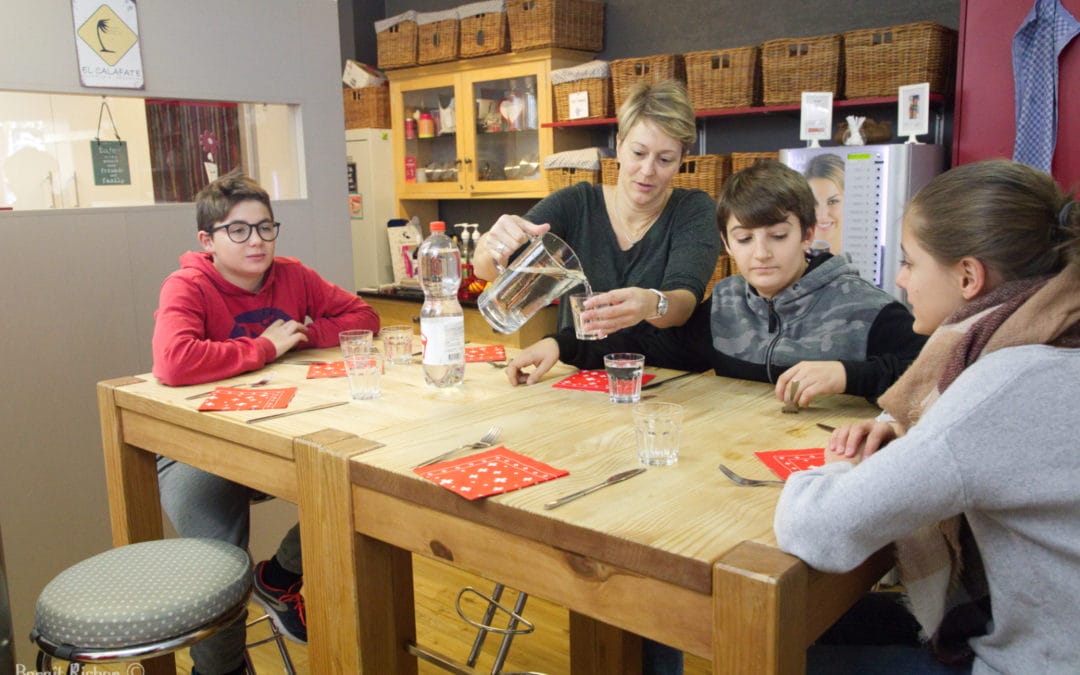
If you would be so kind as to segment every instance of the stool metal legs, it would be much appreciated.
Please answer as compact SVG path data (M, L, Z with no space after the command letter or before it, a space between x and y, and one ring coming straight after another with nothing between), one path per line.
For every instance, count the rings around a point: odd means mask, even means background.
M248 650L252 648L272 641L275 642L280 654L287 675L296 675L294 666L287 649L284 643L285 637L278 629L268 614L264 615L247 623L248 628L264 621L268 623L271 633L269 637L247 644L245 651L245 661L250 673L255 673L255 670L251 662Z

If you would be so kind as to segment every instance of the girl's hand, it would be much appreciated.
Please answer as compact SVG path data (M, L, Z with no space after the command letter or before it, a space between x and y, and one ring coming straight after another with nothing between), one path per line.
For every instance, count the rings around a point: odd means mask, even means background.
M857 462L870 456L904 433L899 426L893 423L870 420L866 420L855 424L839 427L833 431L825 449L827 462L836 460Z

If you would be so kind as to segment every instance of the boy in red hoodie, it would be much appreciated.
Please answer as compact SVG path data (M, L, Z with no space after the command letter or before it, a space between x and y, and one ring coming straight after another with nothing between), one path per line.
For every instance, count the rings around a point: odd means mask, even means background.
M351 329L380 330L377 313L357 296L325 280L296 259L273 256L280 225L274 219L269 196L255 181L234 171L205 187L196 197L197 236L203 251L185 253L180 257L181 269L171 274L162 284L153 340L153 372L164 384L176 386L215 381L261 368L294 348L336 346L339 332ZM158 472L163 507L180 536L219 538L247 549L252 489L167 458L158 458ZM299 531L296 525L286 535L274 557L255 566L253 599L260 603L283 632L298 642L306 642ZM243 619L190 649L196 673L212 675L242 671L246 631Z

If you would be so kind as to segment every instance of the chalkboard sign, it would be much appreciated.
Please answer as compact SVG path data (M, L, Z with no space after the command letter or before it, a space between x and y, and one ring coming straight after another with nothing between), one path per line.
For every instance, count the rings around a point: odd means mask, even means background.
M131 183L127 149L125 141L104 141L92 140L90 145L95 184L99 186L108 185L130 185Z

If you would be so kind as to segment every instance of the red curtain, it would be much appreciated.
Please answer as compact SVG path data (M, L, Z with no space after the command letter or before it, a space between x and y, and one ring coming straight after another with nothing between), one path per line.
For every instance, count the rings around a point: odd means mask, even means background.
M210 182L204 162L213 161L217 166L219 175L223 175L241 163L239 117L237 103L145 99L155 203L193 201L197 192Z

